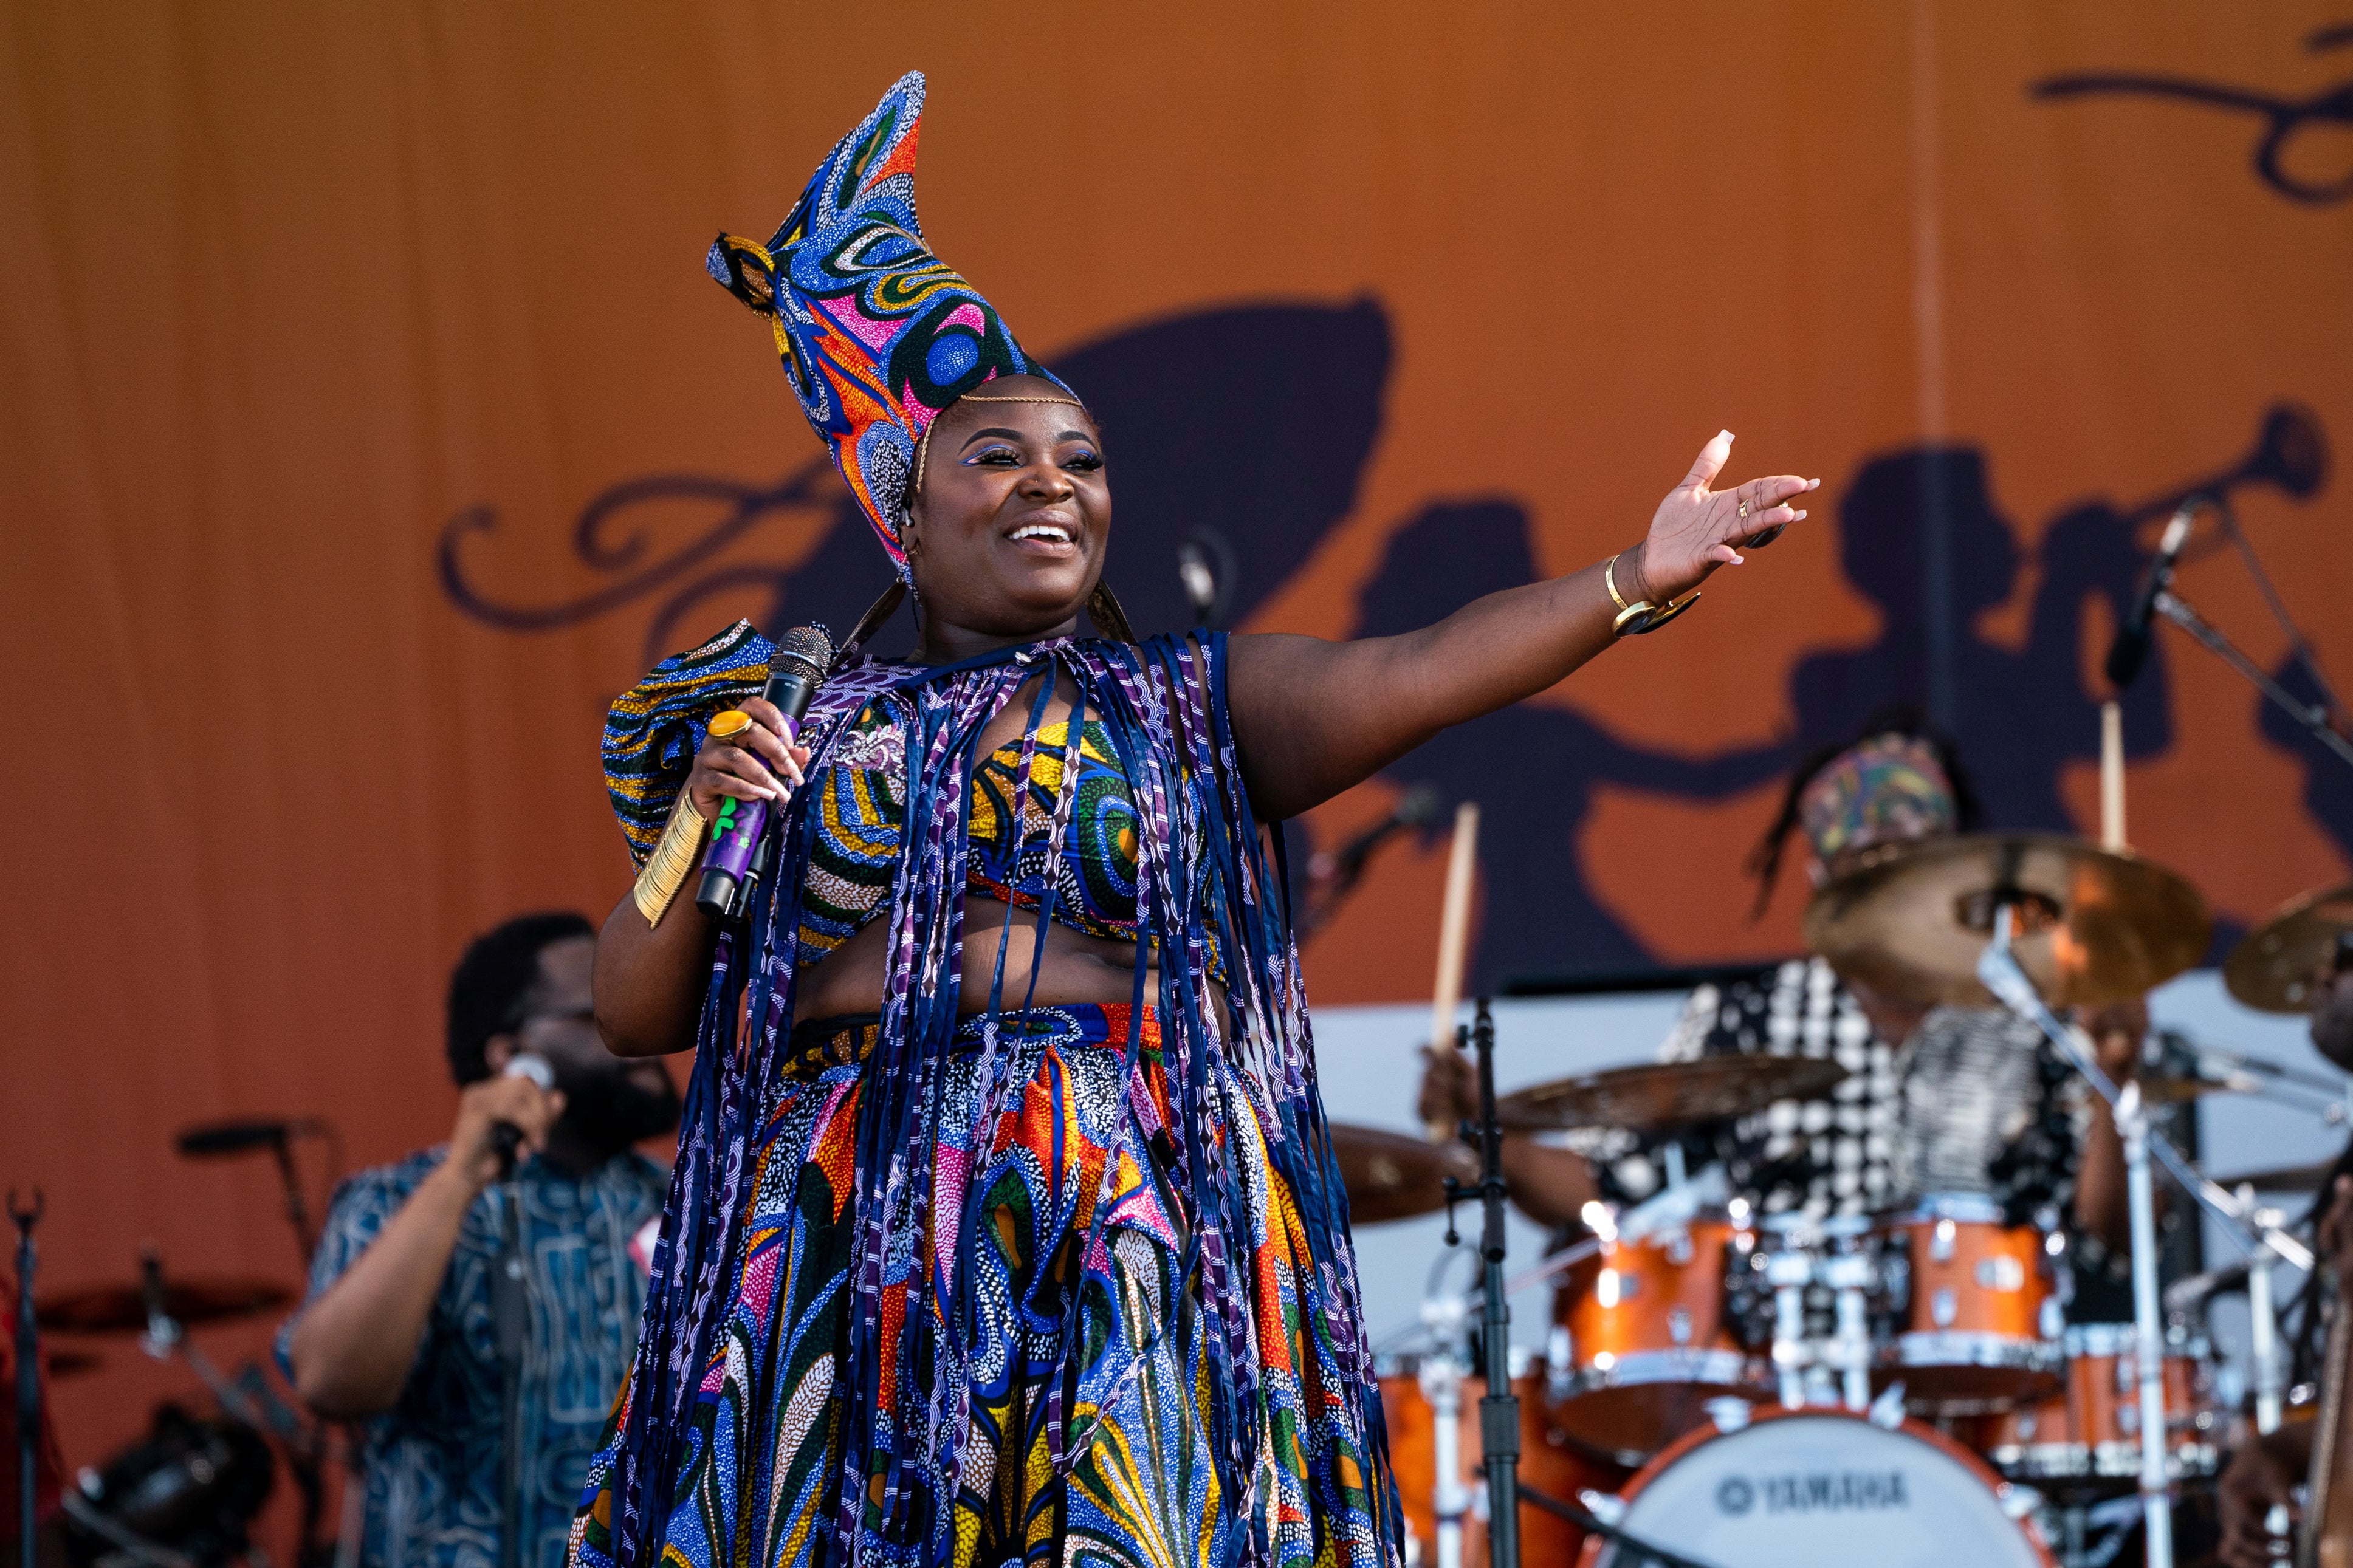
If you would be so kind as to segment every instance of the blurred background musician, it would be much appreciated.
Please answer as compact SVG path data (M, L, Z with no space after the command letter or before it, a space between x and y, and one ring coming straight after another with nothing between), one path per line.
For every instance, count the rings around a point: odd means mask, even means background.
M632 1146L676 1129L680 1099L659 1061L623 1062L607 1051L592 1023L589 984L596 939L586 919L572 912L520 916L477 938L456 966L448 993L447 1052L459 1102L448 1142L351 1176L337 1191L322 1229L306 1301L280 1334L280 1355L299 1393L317 1414L359 1423L358 1485L364 1489L359 1561L372 1568L554 1568L562 1562L587 1460L633 1353L651 1247L646 1229L660 1212L668 1174ZM527 1307L520 1352L501 1355L496 1279L508 1246L510 1217ZM554 1089L502 1070L522 1051L544 1059ZM501 1180L501 1123L522 1133L511 1180Z

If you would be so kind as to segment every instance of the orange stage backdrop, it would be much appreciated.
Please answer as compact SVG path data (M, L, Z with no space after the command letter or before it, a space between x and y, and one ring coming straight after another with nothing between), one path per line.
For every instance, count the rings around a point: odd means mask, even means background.
M847 623L884 578L796 415L765 332L700 273L713 232L766 233L826 147L908 66L933 73L920 194L931 237L1104 413L1122 506L1113 575L1148 625L1176 617L1175 548L1204 528L1235 557L1240 623L1340 636L1413 626L1493 585L1576 567L1630 542L1710 432L1736 430L1736 476L1790 468L1825 478L1816 514L1666 633L1402 764L1305 825L1329 843L1423 777L1488 805L1484 979L1788 952L1799 889L1751 924L1739 866L1792 749L1841 733L1884 700L1923 700L1959 731L2000 821L2092 826L2099 657L2175 489L2219 478L2322 654L2353 674L2347 485L2311 463L2353 431L2353 132L2303 108L2353 78L2342 6L1992 3L1266 6L694 5L60 5L0 7L0 473L13 895L0 903L5 1180L48 1189L47 1282L121 1275L149 1236L182 1268L291 1272L264 1169L174 1163L173 1129L237 1110L323 1113L367 1163L438 1136L452 1105L437 1049L442 976L467 935L526 906L608 907L627 879L593 744L603 705L649 662L738 615ZM2285 736L2237 679L2169 632L2127 708L2133 839L2195 877L2231 923L2348 869L2353 785ZM1322 1004L1409 997L1427 981L1441 852L1398 851L1309 954ZM2182 588L2269 668L2287 652L2244 573L2209 531ZM129 1432L154 1385L122 1352L66 1400L68 1447L86 1462ZM2261 421L2287 405L2273 468L2248 471Z

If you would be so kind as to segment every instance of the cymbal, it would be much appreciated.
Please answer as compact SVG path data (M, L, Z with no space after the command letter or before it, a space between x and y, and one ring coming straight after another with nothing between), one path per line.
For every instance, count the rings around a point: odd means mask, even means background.
M293 1302L293 1292L277 1283L255 1279L200 1279L173 1280L163 1288L163 1304L167 1313L185 1327L247 1318L280 1310ZM149 1322L146 1293L139 1285L99 1285L45 1295L37 1301L37 1319L42 1327L58 1331L81 1333L132 1332L145 1331Z
M1844 977L1897 996L1930 1003L1988 1005L1994 1000L1976 977L1976 963L1992 931L1997 890L2004 894L2019 912L2012 951L2046 1003L2054 1007L2126 1001L2198 963L2208 945L2212 923L2201 895L2180 875L2129 852L2107 851L2079 838L2050 834L1972 835L1878 847L1817 892L1803 916L1802 940Z
M1354 1224L1376 1223L1430 1213L1445 1205L1444 1179L1449 1173L1466 1181L1476 1175L1466 1151L1458 1146L1436 1144L1421 1139L1354 1124L1332 1123L1328 1128Z
M2337 1163L2332 1159L2310 1164L2281 1167L2211 1178L2219 1185L2233 1191L2242 1185L2251 1185L2259 1193L2289 1194L2316 1194Z
M1637 1065L1565 1079L1523 1089L1498 1100L1498 1120L1507 1130L1530 1131L1605 1126L1643 1133L1662 1132L1751 1113L1781 1100L1820 1098L1849 1074L1837 1061L1812 1058L1745 1055L1702 1058L1692 1061Z
M2234 947L2223 965L2223 978L2230 994L2250 1007L2280 1014L2311 1011L2310 987L2314 978L2333 963L2338 936L2353 930L2353 884L2304 893L2279 907Z

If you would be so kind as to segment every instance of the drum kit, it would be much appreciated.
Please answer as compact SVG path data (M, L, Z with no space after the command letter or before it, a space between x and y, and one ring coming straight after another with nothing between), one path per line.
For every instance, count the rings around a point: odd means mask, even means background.
M2137 998L2202 958L2211 931L2202 900L2183 879L2134 855L2057 837L2017 834L1889 847L1820 889L1803 925L1810 946L1842 975L1916 1001L2010 1005L2059 1033L2054 1044L2116 1104L2134 1185L2136 1321L2068 1324L2063 1310L2058 1231L2013 1224L1989 1197L1946 1193L1879 1215L1762 1214L1726 1189L1721 1165L1686 1175L1674 1136L1827 1092L1846 1074L1835 1061L1789 1056L1715 1057L1585 1074L1494 1098L1490 1139L1508 1131L1614 1129L1666 1142L1666 1189L1620 1214L1588 1204L1590 1235L1503 1285L1555 1285L1548 1342L1509 1369L1520 1399L1519 1493L1526 1503L1521 1560L1597 1567L1653 1561L1749 1567L1832 1562L2085 1565L2111 1562L2136 1525L2149 1563L2171 1563L2171 1510L2208 1504L2220 1467L2238 1441L2281 1420L2269 1266L2278 1258L2309 1269L2311 1255L2253 1194L2316 1190L2333 1164L2253 1173L2225 1187L2193 1172L2147 1128L2146 1108L2222 1091L2265 1092L2343 1121L2343 1087L2233 1057L2220 1076L2145 1074L2119 1093L2047 1007ZM1381 1390L1409 1531L1409 1562L1458 1568L1485 1550L1476 1408L1486 1386L1459 1359L1476 1299L1436 1296L1422 1308L1422 1352L1385 1359ZM2314 978L2353 952L2353 887L2295 900L2240 942L2224 973L2234 995L2266 1011L2305 1010ZM1334 1138L1357 1221L1429 1212L1469 1195L1458 1148L1338 1126ZM2244 1268L2179 1284L2158 1308L2150 1159L2175 1172L2250 1253ZM2253 1415L2228 1403L2201 1314L2216 1289L2242 1289L2255 1312Z
M301 1497L299 1568L327 1561L334 1542L320 1539L328 1430L303 1413L258 1362L225 1373L189 1335L193 1329L277 1320L292 1306L296 1293L284 1284L262 1279L167 1275L160 1250L151 1244L142 1248L136 1279L37 1293L18 1323L17 1354L54 1380L96 1372L105 1364L96 1344L128 1338L153 1360L184 1365L207 1394L210 1408L200 1411L174 1399L154 1408L148 1434L97 1467L83 1469L63 1488L61 1545L75 1568L210 1568L259 1558L248 1533L284 1467ZM307 1206L285 1145L288 1137L320 1131L316 1123L236 1121L192 1129L177 1141L184 1157L205 1158L275 1147L299 1247L307 1265L311 1244ZM31 1230L37 1210L19 1214L19 1280L33 1278ZM84 1342L61 1348L47 1342L53 1333Z

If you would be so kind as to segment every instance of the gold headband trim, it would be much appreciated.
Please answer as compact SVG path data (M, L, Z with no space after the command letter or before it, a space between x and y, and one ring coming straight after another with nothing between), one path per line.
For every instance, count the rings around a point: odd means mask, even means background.
M1085 404L1074 398L1062 396L969 393L955 400L961 402L1012 403L1064 405L1085 409ZM910 499L921 493L930 436L947 410L944 410L925 426L916 445Z

